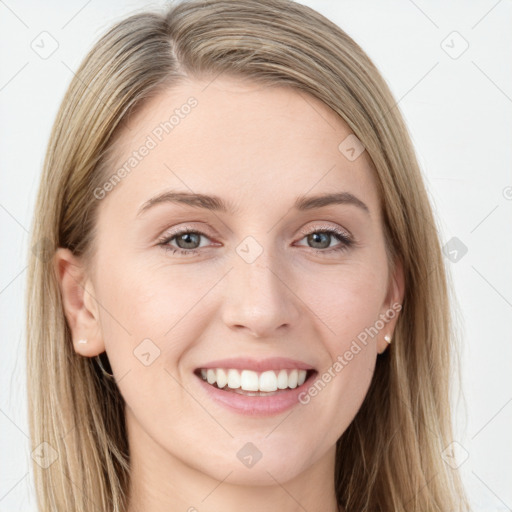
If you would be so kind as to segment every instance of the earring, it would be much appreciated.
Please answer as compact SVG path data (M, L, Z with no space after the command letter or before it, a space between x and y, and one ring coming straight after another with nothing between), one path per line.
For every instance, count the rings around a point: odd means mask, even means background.
M385 341L389 344L391 344L391 336L388 334L387 333L384 337Z
M100 356L101 355L96 355L95 358L100 369L105 376L110 379L114 379L114 375L106 371L101 361Z

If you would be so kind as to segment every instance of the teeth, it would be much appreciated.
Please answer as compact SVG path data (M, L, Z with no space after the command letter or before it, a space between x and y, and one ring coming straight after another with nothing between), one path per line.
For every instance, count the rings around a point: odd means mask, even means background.
M288 386L288 376L287 371L283 369L284 370L280 370L280 371L277 378L277 387L280 389L286 389Z
M240 388L241 380L240 374L237 370L233 370L231 369L229 370L228 371L228 387L234 389Z
M267 371L262 373L259 377L259 391L271 392L277 390L277 377L274 371Z
M293 389L303 384L306 379L306 370L299 370L295 369L289 370L283 369L279 371L270 370L259 373L249 370L225 369L217 368L219 369L201 369L201 374L202 378L212 385L216 383L218 388L222 388L227 387L234 390L239 389L252 392L272 392L289 388Z
M219 388L223 388L227 383L228 382L228 378L226 372L222 369L218 369L217 372L216 381Z
M259 391L259 380L258 375L256 372L248 370L242 370L241 375L240 386L242 390L251 391Z
M290 388L294 388L297 387L298 379L298 372L297 370L293 370L290 374L288 378L288 385Z

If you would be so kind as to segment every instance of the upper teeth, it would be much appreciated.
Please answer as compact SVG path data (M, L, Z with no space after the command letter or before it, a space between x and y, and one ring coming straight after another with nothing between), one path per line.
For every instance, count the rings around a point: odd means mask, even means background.
M240 388L246 391L258 391L271 392L279 389L294 388L303 384L306 378L306 370L299 370L295 369L289 370L284 369L277 371L270 370L259 373L249 370L225 369L218 368L216 369L201 369L202 378L210 384L217 383L218 388L223 388L227 385L230 388L235 389Z

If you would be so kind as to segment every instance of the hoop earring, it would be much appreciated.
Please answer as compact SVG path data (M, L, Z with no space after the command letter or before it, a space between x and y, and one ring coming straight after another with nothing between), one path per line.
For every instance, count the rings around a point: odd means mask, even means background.
M95 358L100 369L103 374L104 375L108 378L110 379L114 379L114 375L106 371L101 361L100 355L96 355ZM105 352L104 352L102 353L107 353Z

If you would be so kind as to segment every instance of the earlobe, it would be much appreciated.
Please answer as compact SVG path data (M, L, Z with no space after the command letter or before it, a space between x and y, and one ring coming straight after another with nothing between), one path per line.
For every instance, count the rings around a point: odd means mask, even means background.
M390 277L390 282L384 308L381 318L389 318L379 333L377 343L377 352L381 354L391 345L396 324L402 308L405 287L404 285L405 281L402 262L398 259L396 259L394 273Z
M91 280L87 278L83 262L68 249L64 248L58 248L54 257L54 269L59 285L64 313L73 338L74 350L81 355L92 358L105 350L101 333L98 309ZM82 342L87 339L87 343Z

